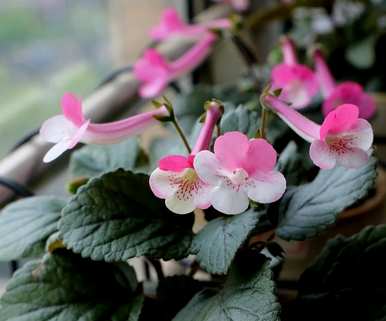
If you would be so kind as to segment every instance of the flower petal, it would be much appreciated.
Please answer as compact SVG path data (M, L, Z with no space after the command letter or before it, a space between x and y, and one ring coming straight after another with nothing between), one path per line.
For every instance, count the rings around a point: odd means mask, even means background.
M216 185L219 183L220 179L219 175L219 171L221 171L221 166L216 156L210 151L205 150L200 152L195 156L194 161L194 168L197 174L202 181L210 185Z
M249 143L249 148L246 154L246 156L243 162L243 168L247 171L249 175L253 175L257 170L262 171L271 171L275 166L276 162L277 154L272 145L268 143L265 139L252 139Z
M159 96L166 87L167 85L167 80L165 79L154 79L156 80L145 83L140 87L139 92L140 96L144 98L153 98Z
M172 7L167 8L163 11L161 20L159 24L151 29L150 35L153 40L161 40L165 39L175 33L183 30L186 25L180 17L176 9Z
M170 197L166 199L165 204L168 209L173 212L177 214L187 214L192 212L195 210L196 206L194 202L193 198L186 199L182 198L179 198L177 194L175 193Z
M77 145L82 140L85 135L87 130L90 123L90 121L86 121L81 127L76 130L70 138L69 141L69 149L71 149Z
M323 141L329 134L338 134L347 131L353 127L357 122L359 115L359 110L357 106L350 104L344 104L339 106L334 110L329 113L323 122L321 126L320 133L320 137Z
M74 94L70 93L66 93L62 96L61 100L61 104L63 115L76 126L81 126L84 122L85 121L84 116L82 110L82 103Z
M58 115L50 118L45 121L41 126L39 134L41 138L45 141L53 143L57 143L66 137L70 137L76 130L76 128L67 118L62 115Z
M314 164L323 169L330 169L336 166L336 158L335 154L331 152L329 147L328 144L323 141L319 140L315 140L311 145L310 148L310 152L309 150L310 157L314 163Z
M171 197L176 192L178 188L178 184L172 184L172 181L181 176L169 171L165 171L158 168L151 173L149 180L149 184L151 189L155 196L159 198L164 199Z
M159 160L159 168L162 170L167 171L180 172L187 168L191 168L193 167L191 162L189 158L185 156L179 155L169 155Z
M344 167L349 168L358 168L364 165L368 162L369 158L369 154L361 149L357 148L353 148L348 150L344 153L339 154L336 159L338 164Z
M57 158L70 148L70 145L68 140L67 139L63 139L54 145L45 155L43 159L44 164L45 163L48 163L56 159Z
M373 135L373 130L371 125L367 120L363 119L358 119L358 120L355 126L345 134L355 137L350 147L354 147L359 148L365 151L369 150L371 147L373 143L374 133Z
M239 132L233 131L235 132L228 132L223 135L219 136L216 140L214 146L214 152L220 164L229 170L232 170L238 168L243 168L245 158L247 154L249 147L249 141L246 135Z
M249 198L259 203L265 204L274 202L281 198L284 193L286 189L286 181L284 176L280 172L276 171L264 172L257 173L252 177L250 178L249 183L246 187L247 193Z
M223 183L213 189L211 195L211 203L214 208L219 211L225 214L232 215L243 213L245 211L246 211L249 205L249 200L246 192L242 188L238 189L235 189L230 186Z

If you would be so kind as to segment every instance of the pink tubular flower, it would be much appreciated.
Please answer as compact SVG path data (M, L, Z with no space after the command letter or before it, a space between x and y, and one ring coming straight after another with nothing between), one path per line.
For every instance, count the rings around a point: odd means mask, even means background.
M207 111L205 122L199 136L193 149L189 156L175 155L166 156L159 161L159 167L153 171L150 177L149 184L154 194L161 199L165 199L165 203L168 209L177 214L187 214L198 208L204 209L210 207L209 199L210 191L210 187L201 180L193 167L193 163L196 153L209 148L212 137L213 130L222 113L222 108L217 102L211 102Z
M286 182L284 176L275 169L277 155L273 147L265 139L253 139L249 140L246 135L239 132L228 132L215 140L214 153L207 151L202 151L197 154L194 161L194 167L198 175L203 182L211 186L210 201L211 205L220 212L232 215L244 212L249 207L249 199L261 203L271 203L279 199L283 194L286 188Z
M167 86L170 82L191 71L203 62L209 54L216 39L215 35L211 33L206 33L191 49L182 56L173 62L169 62L159 53L154 49L148 49L145 53L143 57L138 60L134 66L134 73L136 77L141 83L139 91L141 97L146 98L153 98L159 95Z
M290 103L293 108L298 109L306 107L309 105L313 97L317 94L319 87L315 74L310 68L297 62L296 54L291 39L284 37L281 42L281 46L284 58L284 62L274 67L271 76L273 90L281 88L282 90L280 98Z
M313 122L294 110L274 96L266 96L264 99L266 104L270 106L294 131L307 141L311 143L310 150L310 157L315 165L323 169L329 169L339 165L349 168L357 168L362 166L367 163L373 141L373 131L371 126L368 121L359 117L359 110L357 106L350 104L344 104L339 106L327 115L321 126Z
M376 113L376 107L374 99L371 96L364 92L363 87L358 83L350 81L343 82L337 85L333 77L321 52L317 49L314 53L314 56L316 72L325 100L323 104L323 113L326 115L340 105L345 104L352 104L358 106L359 110L359 116L362 118L369 119Z
M146 128L156 123L158 118L167 117L171 115L165 106L163 106L153 111L139 114L120 121L98 124L92 123L83 116L82 109L82 103L78 100L76 96L70 93L65 93L61 99L62 115L55 116L45 121L42 125L40 131L40 137L45 141L56 144L46 153L43 162L50 162L58 157L67 150L74 148L80 142L95 144L105 144L118 142L130 136L137 134Z
M243 11L247 10L250 5L250 0L213 0L217 2L222 2L226 3L230 5L237 11Z
M151 38L156 41L160 41L175 37L192 38L198 38L211 30L222 29L227 29L231 27L230 19L219 19L211 21L205 23L201 23L192 25L186 24L181 18L175 8L168 8L163 11L160 23L156 26L151 29L150 34Z

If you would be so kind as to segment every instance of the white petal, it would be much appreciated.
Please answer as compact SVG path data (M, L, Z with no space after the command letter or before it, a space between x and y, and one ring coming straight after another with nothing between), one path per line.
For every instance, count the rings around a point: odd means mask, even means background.
M150 187L153 193L159 198L165 199L170 197L174 195L178 188L178 184L171 183L183 175L181 173L177 173L169 171L164 171L158 168L151 173L149 181Z
M356 147L366 151L370 149L373 143L373 131L372 127L368 121L364 119L359 119L357 122L356 126L348 132L346 134L351 135L355 138L354 139L352 143L352 147Z
M194 204L195 204L197 208L204 209L208 208L211 204L210 203L211 195L213 187L206 185L207 186L202 186L198 191L194 198Z
M368 162L369 158L369 157L368 153L358 148L352 148L346 152L338 155L337 158L337 162L338 164L347 168L358 168L364 165Z
M336 158L335 154L331 152L329 146L324 142L319 140L315 140L311 145L310 148L310 152L309 150L310 157L314 163L314 164L323 169L330 169L336 166Z
M67 139L63 139L54 145L45 155L43 159L43 162L47 163L52 161L59 157L62 154L69 149L70 149L70 144L68 140Z
M214 153L206 150L200 152L195 156L194 161L194 168L197 174L203 182L212 185L216 185L220 183L221 179L218 174L221 170L221 166Z
M187 214L193 212L196 207L195 203L193 198L183 199L185 198L179 198L176 192L174 195L169 198L166 199L165 203L167 208L171 211L177 214Z
M43 140L49 142L54 143L58 143L63 139L71 136L77 129L73 124L62 115L58 115L50 118L43 123L40 129L40 135Z
M214 208L222 213L231 215L243 213L248 208L249 204L249 200L246 192L241 188L237 190L225 184L220 184L222 185L217 186L212 190L211 197L211 203Z
M274 202L281 198L285 191L286 187L286 181L284 176L280 172L276 171L273 171L265 173L256 173L251 179L250 177L249 183L246 187L247 193L249 198L259 203L265 204Z

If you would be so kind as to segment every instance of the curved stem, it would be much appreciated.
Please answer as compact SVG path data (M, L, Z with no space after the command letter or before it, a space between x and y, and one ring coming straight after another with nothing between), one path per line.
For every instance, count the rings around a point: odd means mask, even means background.
M171 121L173 124L178 134L183 142L183 143L186 148L188 153L190 154L191 152L192 151L187 138L184 132L178 122L176 118L174 116L173 119Z

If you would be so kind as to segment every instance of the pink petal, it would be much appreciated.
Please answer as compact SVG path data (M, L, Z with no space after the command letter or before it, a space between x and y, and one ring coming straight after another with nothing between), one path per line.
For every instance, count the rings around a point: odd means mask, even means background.
M247 194L242 188L236 189L223 183L213 189L211 195L211 203L214 208L224 214L233 215L242 213L247 210L249 204L249 200Z
M76 130L70 138L69 141L69 149L71 149L75 147L81 140L82 142L83 137L86 133L87 130L90 123L90 121L86 121L81 127Z
M339 154L336 159L338 164L344 167L349 168L357 168L361 167L367 163L369 159L369 157L368 153L358 148L352 148L343 153Z
M65 139L63 139L54 145L45 155L43 159L44 164L45 163L48 163L56 159L57 158L70 148L69 143L69 141Z
M75 125L77 126L81 126L84 122L85 120L82 111L82 104L81 102L74 94L70 93L66 93L62 96L61 100L61 104L63 115Z
M165 89L166 88L168 83L166 79L156 79L153 81L147 82L140 86L139 93L141 97L146 98L153 98L159 96Z
M327 115L321 126L320 133L320 137L323 141L329 134L336 134L344 132L352 128L356 123L358 119L359 114L359 110L357 106L350 104L344 104L339 106L334 110Z
M280 172L276 171L271 171L269 172L257 172L251 179L250 177L249 183L246 188L249 198L259 203L265 204L274 202L281 198L284 193L286 189L286 181L284 176Z
M163 56L159 53L154 48L150 48L144 53L143 57L139 59L134 65L134 69L133 71L136 78L140 80L145 82L150 81L156 81L154 79L165 78L169 71L169 67L168 63Z
M349 135L353 137L354 138L352 144L351 142L351 147L354 147L359 148L365 151L369 150L371 147L373 143L374 133L373 135L373 130L371 125L367 120L363 119L358 119L357 123L347 132L346 131L345 135Z
M219 136L216 140L214 146L214 152L220 164L229 170L232 170L238 168L243 168L245 158L247 154L249 147L249 141L246 135L239 132L228 132L223 135Z
M310 154L310 157L314 163L314 164L323 169L330 169L336 166L336 155L330 151L328 144L323 141L319 140L315 140L315 141L311 143L309 154Z
M222 169L222 168L216 156L210 151L205 150L200 152L195 156L194 161L194 168L197 174L203 182L212 185L217 185L220 180L219 173Z
M64 137L69 137L77 130L73 123L66 118L62 115L58 115L50 118L43 123L40 129L39 135L44 141L52 143L57 143L61 141Z
M180 172L187 168L193 168L192 163L189 159L188 157L179 155L170 155L163 158L159 161L159 168L162 170L167 171Z
M273 170L276 164L277 154L272 145L268 143L265 139L252 139L249 143L249 147L243 162L243 168L247 171L249 175L253 175L257 170L264 172Z
M371 118L375 113L376 109L375 100L369 95L364 92L362 86L357 83L353 82L343 82L337 86L323 104L323 113L326 115L340 105L345 104L351 104L356 105L359 109L359 117L367 119Z
M154 170L150 176L149 180L149 184L151 189L155 196L159 197L157 198L165 199L172 196L177 190L179 185L175 184L171 184L171 182L174 178L179 177L174 174L158 168Z
M179 15L178 11L174 8L168 8L163 11L161 21L158 25L151 29L150 34L151 38L155 40L161 40L165 39L175 33L183 30L186 25Z

